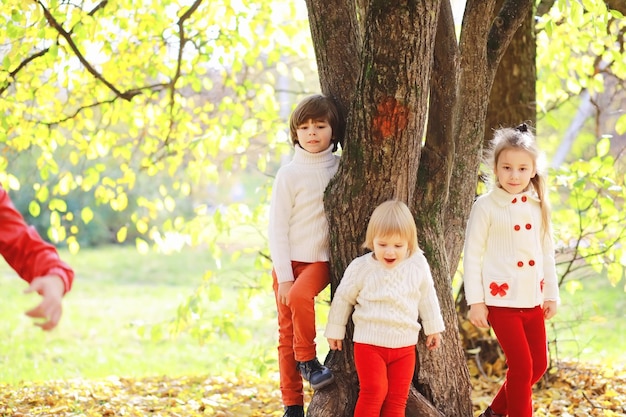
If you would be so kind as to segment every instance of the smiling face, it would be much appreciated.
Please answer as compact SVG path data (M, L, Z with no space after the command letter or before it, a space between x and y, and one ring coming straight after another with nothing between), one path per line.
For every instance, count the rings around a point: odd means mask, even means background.
M534 160L530 153L522 149L509 148L502 151L498 156L494 172L500 186L510 194L518 194L526 190L530 181L536 174L536 170Z
M329 148L332 138L332 128L329 122L325 120L316 120L310 119L297 126L297 138L298 142L302 148L311 153L319 153Z
M389 236L377 236L373 239L374 253L375 259L382 263L386 268L390 269L394 267L407 257L409 250L408 251L409 244L408 240L396 234Z

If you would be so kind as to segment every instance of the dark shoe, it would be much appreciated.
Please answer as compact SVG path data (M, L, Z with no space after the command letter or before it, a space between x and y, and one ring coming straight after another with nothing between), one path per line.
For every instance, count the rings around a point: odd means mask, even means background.
M505 416L498 414L494 413L490 407L486 407L488 408L478 417L505 417Z
M304 379L310 382L312 389L316 390L325 387L334 381L334 376L328 368L320 364L317 358L304 362L298 362L298 370Z
M304 417L304 410L303 406L299 405L293 405L291 406L286 406L285 409L285 413L282 417Z

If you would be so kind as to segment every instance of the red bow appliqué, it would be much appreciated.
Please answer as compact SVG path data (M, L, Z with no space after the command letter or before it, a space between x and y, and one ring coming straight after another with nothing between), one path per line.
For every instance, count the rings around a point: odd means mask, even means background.
M508 291L509 287L507 283L504 283L500 285L494 282L493 281L490 285L491 295L495 296L498 295L502 297L504 297Z

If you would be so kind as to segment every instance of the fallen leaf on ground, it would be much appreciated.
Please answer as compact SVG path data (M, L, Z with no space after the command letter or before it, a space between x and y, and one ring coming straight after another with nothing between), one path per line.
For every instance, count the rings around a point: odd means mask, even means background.
M26 417L35 416L142 417L148 415L155 417L186 417L205 416L228 417L280 417L283 413L277 376L262 377L248 375L239 377L212 377L200 376L175 378L165 377L142 378L138 379L115 377L99 380L86 380L82 379L36 383L28 382L17 385L0 384L0 416ZM535 416L609 417L626 416L626 370L613 368L609 369L582 364L560 363L534 389ZM479 375L472 378L473 391L472 399L476 416L486 407L502 383L502 376L488 376ZM306 391L306 397L309 401L312 391Z

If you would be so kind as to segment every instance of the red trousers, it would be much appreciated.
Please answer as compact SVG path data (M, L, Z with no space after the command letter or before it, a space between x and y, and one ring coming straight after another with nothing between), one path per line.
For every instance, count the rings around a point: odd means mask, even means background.
M532 396L532 385L542 377L547 368L547 342L544 317L541 305L534 308L516 308L494 307L489 306L488 319L505 354L508 368L505 381L492 402L491 407L495 413L512 417L532 417L533 413Z
M284 406L304 404L304 395L302 378L297 368L297 362L309 361L317 356L315 339L316 335L315 312L315 298L329 283L329 262L306 263L293 261L292 265L295 281L287 296L287 305L280 303L277 298L278 284L276 274L272 271L274 290L278 313L278 351L281 394Z
M413 377L416 359L415 346L411 346L399 348L387 348L354 342L354 353L355 365L359 380L360 390L353 417L405 417L406 406L411 382Z

